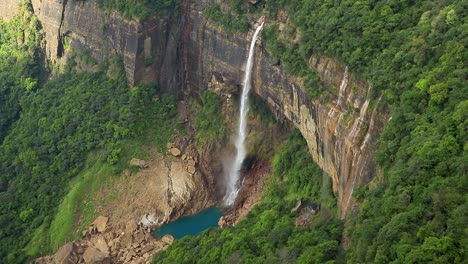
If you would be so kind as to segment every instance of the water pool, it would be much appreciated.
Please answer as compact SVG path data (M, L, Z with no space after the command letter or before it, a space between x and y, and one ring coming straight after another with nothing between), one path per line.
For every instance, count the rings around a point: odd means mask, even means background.
M218 226L218 220L223 215L219 208L210 208L199 213L191 216L183 217L171 223L165 224L158 228L153 232L153 236L158 239L162 238L164 235L169 234L178 239L188 235L195 235L211 227Z

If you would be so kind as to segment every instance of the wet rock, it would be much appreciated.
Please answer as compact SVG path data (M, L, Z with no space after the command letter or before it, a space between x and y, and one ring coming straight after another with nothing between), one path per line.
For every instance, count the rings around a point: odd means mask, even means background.
M80 258L78 250L79 248L75 243L71 242L66 244L59 248L59 249L54 256L54 263L61 264L73 264L78 263L78 262Z

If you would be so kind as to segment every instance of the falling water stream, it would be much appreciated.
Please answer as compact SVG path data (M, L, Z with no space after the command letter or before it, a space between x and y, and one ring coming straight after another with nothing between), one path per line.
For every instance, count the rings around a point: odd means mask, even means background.
M263 22L256 30L253 36L250 47L245 73L240 103L240 111L238 133L235 142L236 154L228 171L228 176L226 184L226 193L224 199L225 205L229 206L233 204L237 196L239 189L240 172L242 164L246 156L245 140L247 135L247 116L249 108L248 105L248 95L251 84L251 77L254 59L255 46L259 33L263 27Z

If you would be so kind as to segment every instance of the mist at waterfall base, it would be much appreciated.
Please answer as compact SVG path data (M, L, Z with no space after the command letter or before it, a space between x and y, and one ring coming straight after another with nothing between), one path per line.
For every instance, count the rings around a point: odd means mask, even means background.
M252 38L249 51L243 84L243 87L240 100L240 106L238 132L235 141L235 146L236 152L234 158L228 166L227 169L226 190L224 199L223 199L226 206L230 206L234 203L240 188L240 171L244 160L247 154L245 143L247 135L247 115L249 110L248 101L248 94L250 90L251 82L251 78L254 60L255 45L259 34L263 27L263 22L256 30Z

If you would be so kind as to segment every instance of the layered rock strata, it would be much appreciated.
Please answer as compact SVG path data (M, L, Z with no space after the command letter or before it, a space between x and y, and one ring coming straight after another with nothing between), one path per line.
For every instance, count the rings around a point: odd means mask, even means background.
M300 131L306 140L313 159L333 180L333 189L337 194L342 217L346 216L353 205L352 193L355 185L368 183L376 172L374 153L375 143L388 117L388 109L384 105L381 112L376 110L380 102L379 96L373 96L372 87L352 74L352 70L331 59L316 57L310 57L309 65L319 76L329 89L329 97L323 102L318 99L310 99L302 85L302 81L288 74L280 65L276 65L263 48L260 40L256 53L252 87L255 92L266 101L274 113L291 121ZM186 7L189 11L184 26L184 56L186 90L191 91L201 89L214 82L226 84L230 87L239 87L244 73L246 56L251 32L244 36L227 34L217 25L205 19L203 13L206 3L192 0Z
M76 49L89 51L97 60L112 55L123 55L129 85L142 81L157 80L163 90L175 92L182 88L186 94L207 88L214 81L223 85L233 91L240 87L251 34L241 35L225 34L221 28L206 19L203 12L207 5L220 1L214 0L181 0L179 16L163 18L155 16L143 22L125 20L113 13L108 14L96 6L96 1L32 0L33 6L46 32L47 54L51 61L57 61L69 45ZM313 160L333 179L333 189L337 194L342 217L346 216L353 204L352 195L355 185L368 183L376 172L373 147L389 115L388 107L382 106L376 110L380 103L379 96L374 96L373 88L367 83L361 81L353 74L353 70L331 59L316 57L310 58L309 65L327 85L330 97L324 100L312 99L307 96L301 81L285 72L280 65L275 65L263 48L260 40L256 54L252 85L254 92L264 99L276 114L289 120L298 128L306 140ZM7 18L11 16L12 11L7 15L1 11L0 16ZM8 0L7 5L13 5L16 1Z

